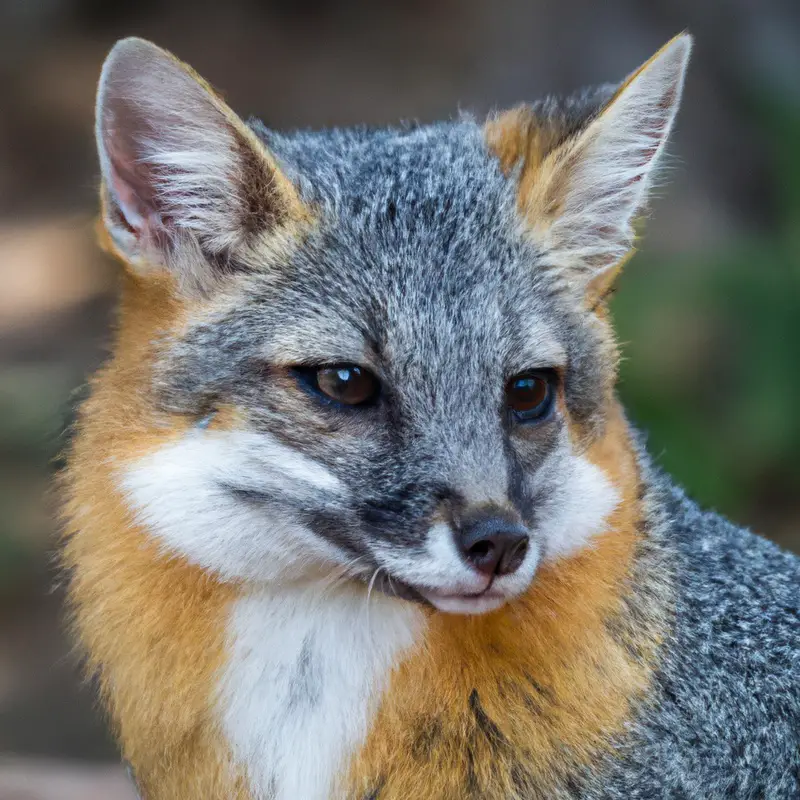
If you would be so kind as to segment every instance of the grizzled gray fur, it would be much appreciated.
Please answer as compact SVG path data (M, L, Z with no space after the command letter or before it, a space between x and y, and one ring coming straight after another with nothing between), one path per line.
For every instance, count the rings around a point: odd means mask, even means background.
M573 796L619 800L646 800L682 798L734 798L738 800L787 800L800 797L800 559L712 512L701 510L663 474L646 469L652 523L647 536L672 566L675 595L673 624L664 641L652 697L640 708L627 734L616 742L616 753L598 773L593 773Z

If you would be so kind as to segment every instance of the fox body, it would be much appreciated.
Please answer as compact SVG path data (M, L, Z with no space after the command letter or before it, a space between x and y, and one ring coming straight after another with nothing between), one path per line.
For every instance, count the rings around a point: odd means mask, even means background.
M604 300L632 247L632 219L641 212L677 108L691 41L683 34L620 85L513 109L480 122L468 118L439 125L280 134L241 120L190 69L151 44L130 38L115 46L102 72L97 109L105 245L125 262L115 346L81 411L64 481L67 530L64 548L74 626L144 797L274 800L448 798L800 797L798 559L694 505L653 467L614 394L617 351Z

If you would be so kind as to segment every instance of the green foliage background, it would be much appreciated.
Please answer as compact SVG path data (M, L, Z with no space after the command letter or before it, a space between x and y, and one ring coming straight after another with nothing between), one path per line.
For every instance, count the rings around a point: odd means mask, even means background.
M623 350L620 391L634 421L649 432L650 451L700 502L757 527L771 524L774 537L800 551L800 266L800 116L795 109L764 100L752 103L754 112L772 143L774 182L781 215L775 230L731 241L721 252L698 253L676 261L636 256L628 265L612 307Z

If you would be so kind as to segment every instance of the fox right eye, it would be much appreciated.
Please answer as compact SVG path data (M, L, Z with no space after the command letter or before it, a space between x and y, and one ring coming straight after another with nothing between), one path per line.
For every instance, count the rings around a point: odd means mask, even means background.
M303 386L325 401L347 406L358 406L370 404L376 400L380 390L379 380L368 370L355 364L335 364L316 367L298 367L293 370Z

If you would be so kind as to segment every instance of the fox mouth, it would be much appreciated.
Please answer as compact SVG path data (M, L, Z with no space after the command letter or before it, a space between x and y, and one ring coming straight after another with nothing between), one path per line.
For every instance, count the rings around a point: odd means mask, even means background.
M447 613L473 615L486 613L498 609L508 601L509 597L494 586L492 581L482 590L476 593L456 592L448 592L428 587L414 586L399 579L380 569L370 580L370 586L389 596L413 602Z

